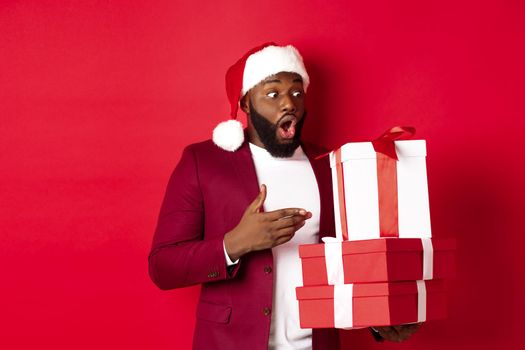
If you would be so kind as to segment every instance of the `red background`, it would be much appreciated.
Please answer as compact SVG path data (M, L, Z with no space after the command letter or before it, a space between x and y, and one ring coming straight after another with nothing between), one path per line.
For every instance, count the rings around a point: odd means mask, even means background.
M223 2L141 1L19 1L1 1L0 14L0 348L107 349L190 349L198 287L164 292L157 289L147 276L147 256L160 204L168 178L186 144L209 138L213 127L229 114L223 80L226 69L249 48L269 40L296 45L301 50L312 79L305 138L330 148L351 140L371 139L395 124L413 125L428 143L429 185L434 236L458 237L458 278L451 283L449 320L428 323L408 342L401 344L374 344L369 335L359 331L346 334L344 341L356 349L465 349L521 348L524 308L523 220L524 176L520 148L524 127L525 6L522 1L238 1Z

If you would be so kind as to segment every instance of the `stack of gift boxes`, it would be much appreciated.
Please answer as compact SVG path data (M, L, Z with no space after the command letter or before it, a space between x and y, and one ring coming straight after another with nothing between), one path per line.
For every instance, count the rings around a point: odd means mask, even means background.
M454 276L455 270L454 257L455 239L431 238L429 205L426 170L426 145L424 140L396 140L404 136L414 134L411 128L395 127L373 142L349 143L330 153L334 199L336 237L323 238L324 243L299 246L304 285L296 289L302 328L353 328L404 324L446 318L446 295L443 280Z

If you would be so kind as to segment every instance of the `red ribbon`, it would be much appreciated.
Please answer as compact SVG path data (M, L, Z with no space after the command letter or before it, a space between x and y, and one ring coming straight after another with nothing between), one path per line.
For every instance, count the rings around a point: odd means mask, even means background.
M372 142L376 155L377 170L378 192L379 220L380 237L399 237L398 212L397 168L397 162L398 158L396 153L394 141L412 137L415 133L415 128L409 127L396 126L388 130L378 138Z
M379 219L379 223L380 237L399 237L398 214L398 202L397 179L397 161L389 156L382 153L377 153L376 157L377 171L378 195Z
M343 240L346 241L348 240L348 230L347 225L346 206L344 190L345 187L344 182L344 172L343 165L341 159L341 148L338 148L335 152L336 164L337 184L338 192L339 212L341 225L342 237Z

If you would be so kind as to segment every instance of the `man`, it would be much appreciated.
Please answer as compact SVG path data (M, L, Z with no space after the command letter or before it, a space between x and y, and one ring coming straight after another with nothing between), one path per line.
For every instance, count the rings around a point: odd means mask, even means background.
M309 78L300 55L294 47L267 43L251 50L229 69L226 76L226 87L231 106L231 120L221 123L214 131L213 139L187 146L169 181L149 257L150 276L159 288L166 290L202 283L193 342L194 349L339 349L338 329L301 329L299 325L298 305L295 299L295 287L303 284L297 245L319 242L322 236L335 236L332 197L331 173L327 157L315 160L324 151L299 139L306 116L305 99ZM403 340L416 330L418 325L393 327L379 327L373 332L375 339ZM248 126L245 131L236 119L238 106L247 114Z

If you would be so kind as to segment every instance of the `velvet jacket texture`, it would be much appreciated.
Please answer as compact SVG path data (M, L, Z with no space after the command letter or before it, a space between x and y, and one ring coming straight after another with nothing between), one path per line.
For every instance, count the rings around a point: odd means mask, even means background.
M186 146L178 164L170 177L158 220L149 259L149 276L160 289L167 290L198 284L202 285L196 313L196 323L192 347L197 350L234 349L267 350L271 318L273 282L272 270L273 262L271 249L250 253L242 257L234 269L227 269L223 248L223 236L238 224L247 206L255 199L259 192L259 186L250 149L246 140L236 152L228 152L218 147L210 140ZM317 181L320 197L320 239L325 236L335 236L331 175L328 157L314 159L325 151L307 143L302 143L302 147L310 162ZM334 329L313 329L313 350L339 349L338 331Z

